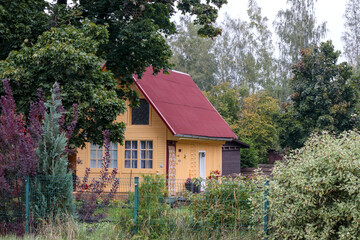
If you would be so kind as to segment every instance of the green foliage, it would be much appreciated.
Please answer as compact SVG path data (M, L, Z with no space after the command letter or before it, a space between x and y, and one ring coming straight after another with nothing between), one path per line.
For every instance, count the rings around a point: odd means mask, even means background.
M170 206L161 202L162 198L167 197L167 191L165 181L165 177L158 175L143 175L142 178L139 189L139 201L138 222L140 223L139 228L140 232L144 235L148 235L152 239L157 239L161 236L166 233L166 228L164 227L169 220L167 217L167 212L170 208Z
M223 29L222 36L217 38L213 49L217 66L215 74L219 82L230 82L234 85L247 87L253 93L261 88L272 92L274 86L275 68L273 62L273 45L271 39L271 33L267 25L267 18L262 16L261 9L254 0L249 1L248 12L249 21L245 21L239 18L233 20L229 15L225 16L225 20L220 24Z
M288 8L279 10L275 20L273 23L278 39L278 43L277 43L280 54L278 61L277 81L277 85L281 86L279 90L279 95L283 98L280 100L286 101L290 93L288 78L290 78L291 74L290 68L292 63L297 62L300 58L300 52L302 49L311 48L319 44L320 40L325 36L327 31L326 26L326 22L323 22L317 26L315 15L314 3L318 0L287 0Z
M209 90L212 85L216 85L215 73L217 68L214 54L209 51L209 49L213 48L214 41L211 39L201 37L197 35L197 31L200 27L193 24L190 17L182 17L180 20L180 24L178 32L170 41L169 43L171 47L173 54L171 61L175 66L175 69L189 74L197 85L202 90Z
M302 122L294 118L292 106L283 105L284 111L276 119L276 121L278 128L277 128L279 136L279 142L280 146L284 148L289 147L292 149L294 149L302 147L304 143L307 139L309 135L303 127Z
M257 167L257 164L262 162L266 162L267 159L260 159L259 155L259 151L257 147L258 147L256 143L250 138L241 138L241 140L249 145L249 148L242 148L240 149L241 157L241 168Z
M235 123L239 116L240 112L240 102L242 97L248 96L248 89L236 86L232 86L229 82L223 82L211 87L210 91L204 92L204 94L211 103L216 109L219 113L227 122L230 126Z
M56 86L54 83L51 99L46 105L48 112L45 112L45 116L42 137L39 142L36 151L39 161L37 167L37 171L38 175L31 179L31 207L33 216L36 221L43 220L47 220L55 217L58 215L73 215L75 208L74 201L72 193L73 189L72 178L72 173L68 169L68 154L65 152L68 140L64 132L61 131L60 126L62 115L59 111L61 108L61 100L58 99L54 91Z
M256 219L257 213L256 206L262 203L263 195L263 182L260 176L256 176L251 180L247 180L237 177L233 179L224 177L207 179L205 183L206 189L202 194L196 194L192 195L190 208L194 213L195 218L200 227L208 230L218 228L241 229L245 229L250 228L254 225L258 224L260 219Z
M63 0L53 4L49 4L45 1L11 1L1 0L0 5L0 46L2 50L0 58L7 60L0 63L0 78L8 77L15 92L15 99L21 111L27 116L28 112L28 103L35 98L37 88L42 88L46 94L56 80L62 87L65 110L71 112L72 103L78 103L79 109L79 121L70 145L72 147L83 147L85 142L91 142L102 145L103 141L101 132L110 129L112 142L123 142L124 123L114 123L115 117L125 111L125 106L122 100L130 99L133 104L137 101L137 94L129 87L133 83L132 74L142 75L146 68L152 66L156 74L162 69L168 70L170 66L169 62L171 51L165 40L167 36L175 33L176 29L171 17L176 13L176 8L184 14L188 13L196 18L195 22L203 27L198 29L198 33L204 36L214 37L220 34L221 30L213 26L217 17L217 12L227 0L210 0L203 4L200 0L184 0L180 1L164 0L142 0L138 1L116 0L80 0L77 4L70 6ZM102 72L101 68L106 62L107 72ZM20 50L9 53L12 50Z
M126 87L132 83L131 75L135 73L141 76L147 66L151 65L156 73L161 69L168 70L170 66L169 61L171 54L170 48L166 42L164 36L173 35L176 31L175 24L171 21L171 17L176 13L176 7L183 14L189 14L196 17L195 23L202 26L197 30L200 35L205 36L214 37L221 34L221 30L212 26L216 21L218 9L227 2L224 0L210 0L203 4L200 0L184 0L180 1L166 0L142 0L138 1L112 0L80 0L80 6L89 19L97 24L109 24L109 42L103 45L101 49L106 54L107 66L119 79L120 83ZM121 94L131 98L132 94L127 87Z
M256 163L268 163L268 149L276 149L278 144L278 136L276 119L279 113L279 109L277 100L271 97L265 92L258 92L247 97L242 100L241 113L238 120L235 125L232 126L235 132L240 139L246 142L245 139L252 143L250 150L243 150L246 154L242 156L242 162L246 163L245 166L256 166Z
M342 36L342 40L344 43L344 54L348 60L351 65L359 71L360 69L360 25L359 15L360 13L360 0L348 0L346 4L345 14L344 15L345 21L344 25L345 29Z
M351 117L355 112L356 100L355 90L350 83L352 73L352 69L346 62L338 64L336 63L340 54L340 51L335 51L331 41L328 41L315 48L303 50L301 59L297 64L292 66L293 77L290 83L293 91L293 95L291 95L292 105L284 118L286 123L281 125L289 127L285 131L292 135L298 135L298 138L288 138L289 141L282 140L284 146L298 146L304 144L304 142L313 131L329 130L337 133L354 128ZM288 124L291 118L295 120L293 124Z
M0 7L0 61L6 58L11 50L19 50L24 41L27 47L36 42L37 37L44 31L48 29L49 16L45 13L45 9L48 7L48 3L44 0L31 0L23 1L25 0L18 1L0 0Z
M121 142L123 138L124 123L113 123L117 116L125 111L125 103L117 97L117 82L112 73L101 71L101 65L104 61L98 56L100 45L107 43L107 28L85 21L79 29L73 26L65 26L61 28L54 28L42 34L31 48L25 45L18 51L11 52L8 58L0 64L0 76L9 78L11 86L14 90L14 96L20 111L27 115L29 111L29 102L36 100L37 88L41 88L48 97L51 88L56 80L61 86L64 108L70 113L74 103L78 103L79 115L79 120L73 135L72 146L83 146L86 141L102 145L103 139L103 129L110 129L112 142Z
M359 184L360 178L360 136L358 132L349 131L341 133L338 137L327 132L313 135L306 143L304 147L294 151L282 162L278 162L273 171L274 176L270 184L270 208L271 212L270 231L270 239L360 239L360 215L358 210L360 205L360 188Z

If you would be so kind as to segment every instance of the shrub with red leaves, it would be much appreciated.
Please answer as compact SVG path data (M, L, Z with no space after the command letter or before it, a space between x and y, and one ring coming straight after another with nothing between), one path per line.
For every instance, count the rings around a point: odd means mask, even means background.
M36 167L38 160L35 150L36 147L34 143L39 136L34 130L31 135L26 127L22 116L16 112L16 106L8 80L4 79L3 82L6 95L1 97L0 102L1 107L0 124L0 235L12 232L21 235L24 231L23 223L21 223L23 215L24 192L25 180L27 176L31 176L36 174ZM41 116L31 122L29 128L36 129L41 120ZM38 103L34 103L33 111L37 112L37 107Z

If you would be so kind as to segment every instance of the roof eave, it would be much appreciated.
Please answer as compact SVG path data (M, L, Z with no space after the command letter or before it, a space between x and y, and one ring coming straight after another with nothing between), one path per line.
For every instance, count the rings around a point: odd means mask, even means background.
M175 137L184 138L196 139L205 140L222 141L232 141L233 139L234 138L220 137L216 137L200 136L195 135L179 134L174 134Z

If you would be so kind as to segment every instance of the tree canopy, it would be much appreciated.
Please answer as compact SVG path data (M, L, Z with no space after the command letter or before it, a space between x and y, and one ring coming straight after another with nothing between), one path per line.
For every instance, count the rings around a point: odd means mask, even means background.
M292 71L294 76L290 81L291 88L293 92L291 96L292 104L289 117L301 124L301 129L301 134L296 137L305 141L313 131L319 131L326 130L338 133L343 131L353 129L352 116L355 113L356 97L354 89L349 82L352 75L352 67L345 62L337 64L340 52L335 50L330 40L312 49L306 49L301 51L301 57L300 61L292 66ZM301 147L304 141L293 144L295 140L289 139L288 145L294 147ZM286 134L292 131L289 128ZM297 131L300 130L297 126Z
M344 43L344 53L350 64L358 70L359 70L360 60L360 16L359 18L360 12L360 0L348 0L344 16L345 20L345 25L344 23L345 30L342 35L342 39Z
M11 86L14 90L14 97L19 110L27 116L29 112L29 103L35 99L37 88L42 88L47 94L55 81L60 83L64 106L70 116L73 103L77 103L79 107L79 120L72 142L73 146L82 146L88 141L99 144L103 142L102 132L107 128L111 133L111 140L115 142L121 142L123 138L124 123L113 123L117 115L125 111L125 98L136 104L137 95L129 86L133 83L132 74L142 75L146 68L151 65L156 73L162 69L167 70L170 66L171 51L165 39L176 32L176 28L171 18L178 10L185 14L195 16L195 23L201 26L197 32L202 36L214 37L221 34L221 30L213 25L217 17L217 11L227 0L210 0L205 3L199 0L183 0L179 1L165 0L144 0L136 1L114 0L81 0L73 6L67 5L67 1L58 1L52 5L43 0L15 1L0 1L0 40L1 52L0 59L6 59L0 63L0 77L9 79ZM107 72L102 72L101 68L106 62ZM5 91L0 87L0 93Z
M278 11L276 19L273 23L278 39L277 43L280 54L278 61L279 66L278 71L277 83L282 86L281 89L282 93L278 93L281 95L283 102L289 96L290 92L289 83L288 79L291 78L291 64L296 63L300 57L300 52L302 49L311 48L319 44L321 39L325 36L327 31L326 26L326 22L322 22L318 26L316 21L314 3L318 0L287 0L288 8L284 10L282 9Z

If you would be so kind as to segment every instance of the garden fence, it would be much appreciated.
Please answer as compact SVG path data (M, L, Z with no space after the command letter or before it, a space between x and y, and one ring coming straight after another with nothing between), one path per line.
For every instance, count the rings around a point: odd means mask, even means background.
M46 220L57 217L69 219L69 214L74 216L73 219L81 224L94 226L103 222L114 224L133 235L138 234L144 235L151 239L196 239L212 238L217 239L266 239L268 220L267 208L268 182L258 182L252 185L245 180L237 181L232 179L208 180L196 183L184 180L166 179L159 176L145 176L138 178L112 178L100 179L93 178L77 179L73 182L74 187L70 197L63 188L67 179L53 177L52 179L35 177L27 178L23 183L12 210L6 206L1 206L0 213L0 225L8 224L23 223L25 233L35 233L39 223L39 219ZM66 205L70 200L75 209ZM67 214L62 213L68 210Z

